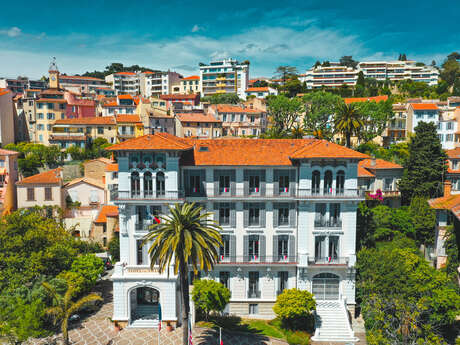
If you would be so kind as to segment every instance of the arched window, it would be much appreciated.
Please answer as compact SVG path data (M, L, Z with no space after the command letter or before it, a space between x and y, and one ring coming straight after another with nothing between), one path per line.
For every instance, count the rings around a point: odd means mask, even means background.
M332 194L332 182L333 180L332 175L332 171L328 170L325 172L324 179L324 187L323 194Z
M153 195L153 189L152 176L151 172L145 172L144 175L144 196L147 197L152 197Z
M339 170L336 176L336 194L339 195L343 195L344 193L345 174L346 173L342 170Z
M140 180L139 173L136 171L131 174L131 196L134 197L139 197L140 195Z
M156 191L157 197L160 197L165 196L165 176L163 172L158 172L156 175Z
M320 172L316 170L312 172L312 194L319 194L320 192Z
M339 289L340 279L337 275L330 273L320 273L322 274L315 275L312 280L312 291L314 295L317 300L339 300Z

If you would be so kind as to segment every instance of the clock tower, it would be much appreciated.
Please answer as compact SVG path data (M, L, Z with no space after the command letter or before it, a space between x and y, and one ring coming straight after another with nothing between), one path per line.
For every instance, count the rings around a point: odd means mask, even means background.
M54 89L59 89L59 73L58 68L56 63L56 59L54 56L53 58L49 68L49 88Z

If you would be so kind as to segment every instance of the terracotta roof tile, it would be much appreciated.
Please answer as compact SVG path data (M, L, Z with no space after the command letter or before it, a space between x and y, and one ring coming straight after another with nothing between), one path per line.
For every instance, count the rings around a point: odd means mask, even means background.
M191 76L183 78L182 80L199 80L200 78L199 76L193 75L195 76Z
M216 123L221 123L222 121L217 119L213 116L202 113L177 113L176 115L181 122L195 122Z
M171 135L167 133L156 133L154 134L150 134L127 140L109 147L108 150L114 151L131 150L187 150L192 148L192 145L188 143L184 140L175 136Z
M375 177L375 175L371 172L365 168L360 164L359 164L358 167L358 177ZM361 163L363 161L359 162Z
M118 206L112 205L103 205L94 223L106 223L107 221L107 217L118 217L119 212L118 210Z
M373 101L377 102L389 100L387 95L381 95L383 96L365 97L346 98L344 100L346 104L354 103L359 102Z
M450 150L446 150L446 153L449 159L450 157L451 159L456 158L460 159L460 147L458 147Z
M359 162L359 166L361 166L367 169L404 169L401 165L381 159L375 159L375 165L372 165L372 159L366 159Z
M299 159L306 158L355 158L362 159L369 158L369 156L345 147L325 140L315 140L314 144L303 147L296 151L292 153L291 158Z
M108 164L106 167L105 171L108 172L118 172L118 164L116 163L111 163L113 164Z
M10 91L9 89L3 88L4 89L0 88L0 96L2 96L9 93Z
M119 123L121 122L126 123L141 123L141 121L139 115L116 115L116 122Z
M133 75L133 76L137 74L133 72L118 72L113 74L118 75Z
M25 178L18 182L17 181L17 185L36 184L57 184L61 182L62 181L61 174L61 168L57 168L52 170L47 171L28 177Z
M267 87L251 87L247 89L246 88L246 92L268 92L269 90L269 88Z
M128 94L123 94L125 95L118 95L118 98L121 99L133 99L133 96L132 96Z
M438 110L438 108L436 104L432 103L411 103L410 106L415 110Z
M97 117L77 118L67 119L57 120L55 121L55 125L115 125L115 120L114 116L105 116L101 117Z
M452 208L460 205L460 194L452 194L454 195L444 196L439 198L433 199L428 200L428 202L432 208L437 209L452 209Z

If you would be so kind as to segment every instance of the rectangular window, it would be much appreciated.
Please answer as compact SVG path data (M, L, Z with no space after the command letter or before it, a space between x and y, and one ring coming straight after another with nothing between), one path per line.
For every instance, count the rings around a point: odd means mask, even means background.
M228 175L224 175L226 176L221 175L220 177L219 175L219 191L221 194L224 193L229 193L230 191L230 176Z
M326 221L326 208L327 204L323 203L319 203L315 204L315 226L324 226Z
M230 225L230 205L227 203L222 203L220 204L219 205L219 224L222 225Z
M250 235L249 238L248 249L249 251L248 252L250 259L250 261L255 261L259 259L259 236L257 235Z
M393 179L391 178L385 178L384 181L384 189L385 191L389 191L393 190L392 185L393 187Z
M250 206L249 209L249 226L256 226L260 225L260 208L257 206Z
M249 304L249 313L250 315L254 315L258 314L258 304Z
M35 197L34 188L27 188L27 201L34 201L35 199Z
M137 265L142 265L144 264L143 259L143 240L137 240L136 243L137 247L136 249L137 257Z
M255 271L250 271L249 274L248 294L248 298L260 298L259 283L259 272Z
M250 122L253 123L255 122L255 116L252 115L250 118Z
M289 191L289 175L282 175L280 176L279 177L279 193L281 194L290 192Z
M44 119L44 114L42 113L38 113L38 119Z
M286 271L279 271L278 274L278 286L277 295L278 295L288 288L288 272Z
M219 274L219 282L225 286L226 288L230 290L230 272L226 271L221 271Z
M190 176L190 182L191 192L194 193L200 193L201 191L201 180L199 175L195 176L194 175Z
M221 260L229 259L230 257L230 235L222 235L222 240L223 246L221 246L219 251L220 259Z
M288 259L289 251L288 247L289 243L289 236L287 235L282 235L278 236L278 261L287 261Z
M259 193L260 189L260 176L256 175L253 175L249 176L249 192L252 193Z
M50 187L45 187L45 200L47 201L51 201L52 199L52 188Z
M447 122L447 128L448 130L452 130L453 128L453 122Z
M289 225L289 208L287 207L280 207L278 210L278 225L282 226L285 225Z
M47 108L50 109L54 109L54 104L52 103L47 103Z
M50 120L54 120L55 118L55 114L53 113L47 113L47 119Z
M99 134L103 134L104 132L104 128L102 127L97 127L97 133Z

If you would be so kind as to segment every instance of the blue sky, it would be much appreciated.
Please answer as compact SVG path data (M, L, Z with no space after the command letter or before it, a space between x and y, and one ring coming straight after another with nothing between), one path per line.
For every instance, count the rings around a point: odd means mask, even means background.
M396 59L399 53L406 53L408 58L430 63L434 59L439 65L449 53L460 49L460 33L459 24L460 0L378 1L292 1L288 0L280 1L117 1L86 0L72 1L22 1L18 2L6 1L2 4L0 14L0 76L15 77L19 74L37 78L47 73L50 57L56 56L60 71L68 74L83 73L88 70L102 69L111 62L120 62L127 65L136 64L159 69L172 69L187 75L198 73L198 62L208 62L214 57L228 56L251 61L251 77L271 76L278 65L294 65L301 73L317 60L337 60L344 55L350 55L359 60Z

